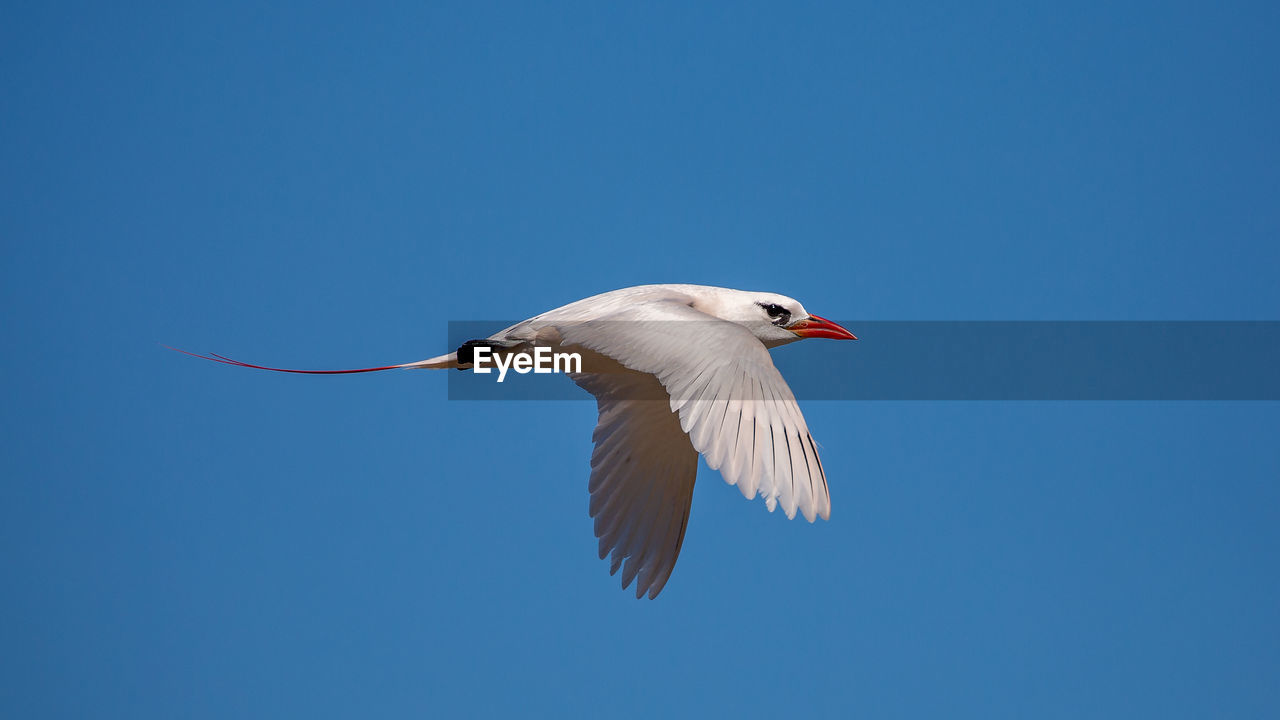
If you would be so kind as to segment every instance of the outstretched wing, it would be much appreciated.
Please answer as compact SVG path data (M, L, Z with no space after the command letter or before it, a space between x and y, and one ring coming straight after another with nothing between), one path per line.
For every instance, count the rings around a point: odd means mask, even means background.
M574 381L596 397L600 416L592 438L596 445L591 458L590 494L590 515L594 518L600 558L611 556L611 575L622 569L622 585L625 589L635 579L637 599L647 593L651 599L657 596L667 582L678 558L689 516L697 467L697 454L671 407L667 393L653 376L619 369L615 372L572 375Z
M799 509L809 521L830 516L830 499L826 479L815 445L792 392L772 362L767 349L742 326L712 317L676 300L662 300L625 306L605 317L582 322L555 323L563 347L580 346L613 359L626 368L654 376L669 395L669 408L679 414L680 426L712 469L719 469L727 482L737 485L745 497L762 496L771 512L779 503L789 518Z

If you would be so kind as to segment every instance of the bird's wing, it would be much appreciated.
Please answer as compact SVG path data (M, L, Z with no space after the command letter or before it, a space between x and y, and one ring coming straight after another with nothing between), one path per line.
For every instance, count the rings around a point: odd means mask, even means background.
M611 554L611 575L621 568L623 589L635 579L637 599L646 593L654 599L667 582L678 557L688 521L697 467L697 454L671 408L666 392L652 375L623 371L572 375L573 380L597 398L599 419L593 435L595 446L591 460L590 509L602 559Z
M671 410L679 414L681 428L712 469L719 469L728 483L737 485L745 497L762 496L771 512L779 504L790 519L799 509L811 523L816 517L829 518L830 499L825 475L813 440L791 390L773 364L768 351L745 327L709 316L676 299L633 304L591 321L555 323L563 347L581 346L613 359L628 369L653 375L668 393Z

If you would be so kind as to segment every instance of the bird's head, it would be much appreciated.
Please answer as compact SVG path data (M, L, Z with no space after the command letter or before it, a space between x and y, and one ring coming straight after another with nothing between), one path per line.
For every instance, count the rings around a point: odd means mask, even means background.
M821 338L851 340L858 339L852 333L834 322L810 313L795 299L774 293L730 291L697 303L696 308L722 319L733 322L745 327L767 347L775 347L806 338Z

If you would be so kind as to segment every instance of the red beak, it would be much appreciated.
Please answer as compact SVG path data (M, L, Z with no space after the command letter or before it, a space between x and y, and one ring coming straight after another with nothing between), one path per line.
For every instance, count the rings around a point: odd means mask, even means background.
M802 338L822 338L846 340L857 340L856 336L843 327L827 319L811 314L807 319L794 323L786 328Z

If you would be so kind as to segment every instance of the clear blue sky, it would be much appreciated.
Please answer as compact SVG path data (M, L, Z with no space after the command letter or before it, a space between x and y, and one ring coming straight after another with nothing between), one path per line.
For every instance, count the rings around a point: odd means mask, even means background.
M0 21L0 224L5 382L0 493L0 717L114 718L571 716L1062 717L1280 717L1280 404L1211 402L805 402L804 411L823 450L834 503L831 522L785 521L702 468L681 562L659 600L636 602L596 558L586 492L593 402L449 402L443 373L409 372L343 377L280 376L205 363L161 350L159 342L284 366L340 367L414 360L443 352L448 321L523 317L590 294L644 282L689 282L782 292L837 320L900 320L1280 319L1280 11L1275 3L940 4L512 4L410 3L264 7L262 3L21 3Z

